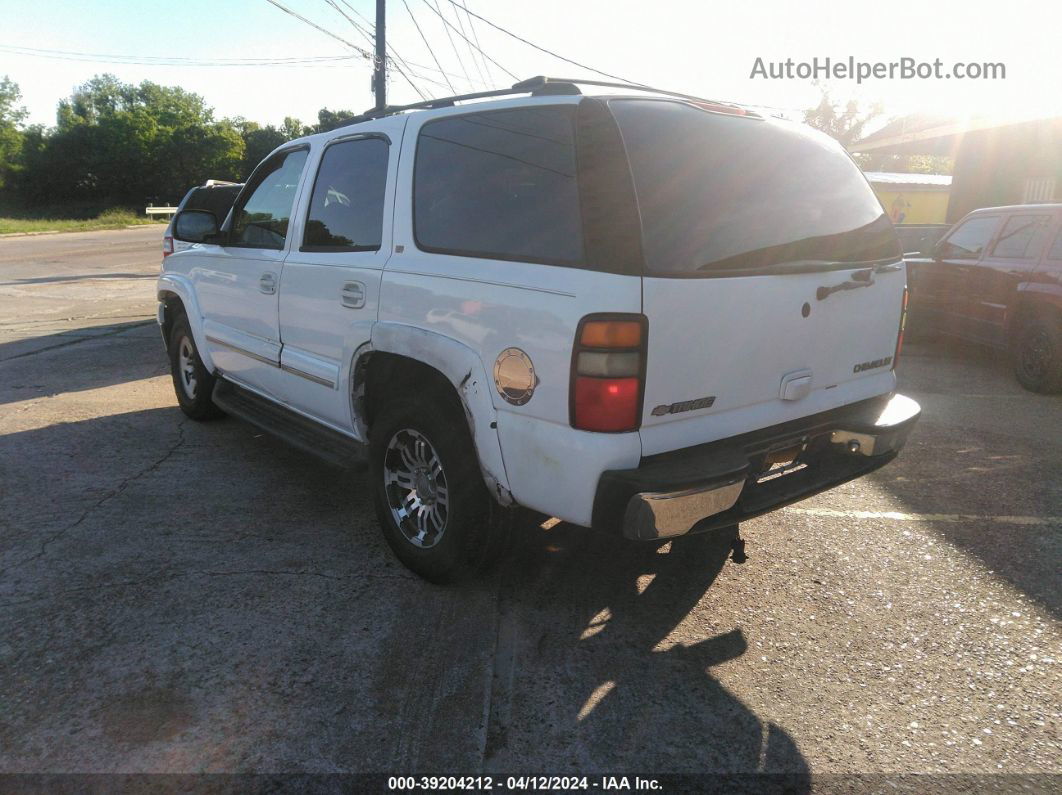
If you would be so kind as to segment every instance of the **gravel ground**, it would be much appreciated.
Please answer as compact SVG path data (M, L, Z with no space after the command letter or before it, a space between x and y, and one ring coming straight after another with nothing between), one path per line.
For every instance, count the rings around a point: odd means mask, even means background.
M188 423L175 407L158 332L149 324L159 231L132 231L0 240L0 772L421 772L438 774L791 772L826 776L838 773L1062 773L1060 746L1062 399L1024 393L995 354L934 340L909 346L900 369L903 390L923 404L924 417L898 461L859 481L742 526L749 559L742 566L729 559L730 539L721 535L681 539L664 546L631 546L561 523L546 529L524 516L514 552L494 574L475 585L446 589L419 582L395 562L379 536L362 476L329 468L235 421Z

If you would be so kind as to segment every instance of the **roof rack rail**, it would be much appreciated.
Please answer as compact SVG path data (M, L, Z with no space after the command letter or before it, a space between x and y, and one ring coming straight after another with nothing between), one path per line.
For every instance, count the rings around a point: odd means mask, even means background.
M740 110L751 115L758 115L737 104L708 99L678 92L659 89L639 84L613 82L576 78L560 78L537 76L516 83L507 88L437 98L404 105L390 105L380 109L371 109L351 119L345 126L410 111L451 107L460 102L528 93L534 96L561 95L580 95L579 85L626 89L685 99L718 107Z

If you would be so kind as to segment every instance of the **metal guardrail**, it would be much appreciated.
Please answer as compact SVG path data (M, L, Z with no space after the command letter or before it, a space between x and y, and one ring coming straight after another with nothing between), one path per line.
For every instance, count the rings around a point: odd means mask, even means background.
M158 207L149 205L145 209L146 215L151 216L164 215L171 218L175 215L179 208L170 206Z

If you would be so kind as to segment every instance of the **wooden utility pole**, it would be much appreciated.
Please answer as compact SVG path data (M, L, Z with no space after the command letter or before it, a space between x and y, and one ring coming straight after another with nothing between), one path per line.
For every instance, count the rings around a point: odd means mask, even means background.
M386 106L386 44L385 21L385 0L376 0L375 47L375 61L373 77L373 86L377 110L383 110Z

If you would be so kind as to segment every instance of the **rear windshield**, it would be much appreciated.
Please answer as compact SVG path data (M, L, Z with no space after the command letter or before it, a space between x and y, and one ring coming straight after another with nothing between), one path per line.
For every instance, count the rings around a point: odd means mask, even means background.
M712 113L677 101L611 100L610 107L620 128L631 165L642 219L643 243L647 272L659 275L702 276L736 275L822 267L898 258L901 254L892 224L857 166L835 141L792 124Z

